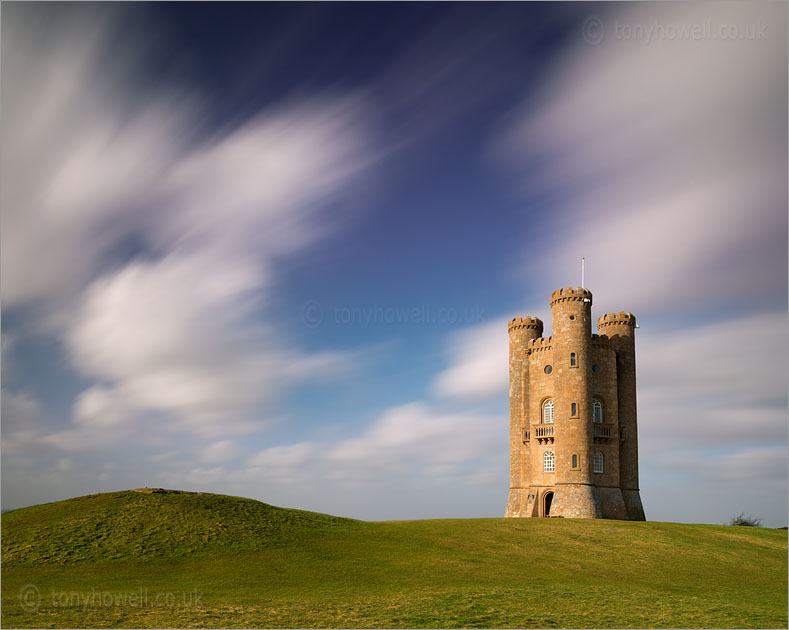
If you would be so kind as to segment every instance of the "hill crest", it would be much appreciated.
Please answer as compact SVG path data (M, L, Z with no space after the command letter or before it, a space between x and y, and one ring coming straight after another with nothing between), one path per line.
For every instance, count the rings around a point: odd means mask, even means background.
M300 510L276 507L256 500L225 495L156 488L143 488L116 492L95 494L13 510L2 515L2 563L7 566L18 564L71 564L83 562L144 561L155 559L188 557L222 549L222 553L234 553L290 544L310 534L358 525L360 521Z

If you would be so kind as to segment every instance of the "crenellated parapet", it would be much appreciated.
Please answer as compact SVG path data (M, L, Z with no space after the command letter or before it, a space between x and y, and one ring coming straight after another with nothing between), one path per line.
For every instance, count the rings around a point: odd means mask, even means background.
M538 336L541 336L543 331L544 325L541 319L534 317L517 317L509 321L508 326L508 331L511 332L514 330L529 329L538 331Z
M552 349L552 337L551 336L547 337L539 337L530 341L527 347L526 352L529 354L536 352L548 350Z
M590 290L580 287L567 287L553 292L551 295L550 302L551 307L560 302L575 301L582 301L587 300L591 302L592 294Z
M605 314L598 318L598 330L602 332L606 327L617 326L628 326L635 329L636 323L636 317L629 312L620 311L618 314L613 312Z

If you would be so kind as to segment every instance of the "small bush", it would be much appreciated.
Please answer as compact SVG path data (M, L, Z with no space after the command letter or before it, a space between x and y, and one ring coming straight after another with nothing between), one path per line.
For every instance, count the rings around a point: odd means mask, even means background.
M741 514L733 518L729 522L729 526L744 526L757 527L761 526L761 519L754 517L745 517L743 512Z

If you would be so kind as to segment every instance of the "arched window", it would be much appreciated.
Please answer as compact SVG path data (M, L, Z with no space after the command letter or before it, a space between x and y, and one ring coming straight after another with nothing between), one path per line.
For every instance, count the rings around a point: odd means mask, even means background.
M554 451L546 451L543 456L544 472L554 472Z
M594 398L593 403L593 422L602 423L603 421L602 405L600 401Z
M598 451L594 452L593 465L594 465L593 469L595 473L604 473L604 462L602 453Z
M579 467L578 464L578 456L577 454L573 454L572 457L572 466L570 466L574 469L576 469Z
M572 404L571 402L571 416L575 417L576 416L578 415L577 403L573 402Z
M542 420L545 424L554 422L554 400L546 400L543 404Z
M570 356L570 366L573 367L577 366L577 360L576 353L571 353Z

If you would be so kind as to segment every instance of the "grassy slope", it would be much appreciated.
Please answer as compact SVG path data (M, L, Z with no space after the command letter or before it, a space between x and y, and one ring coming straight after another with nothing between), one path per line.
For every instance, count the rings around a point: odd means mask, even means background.
M269 506L252 500L214 495L120 493L90 496L8 512L2 516L2 622L5 627L185 626L240 627L787 627L787 532L757 528L608 521L475 519L368 523ZM28 613L19 603L24 588L36 610Z

